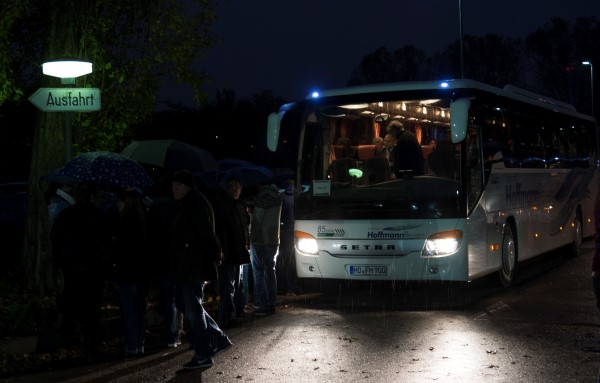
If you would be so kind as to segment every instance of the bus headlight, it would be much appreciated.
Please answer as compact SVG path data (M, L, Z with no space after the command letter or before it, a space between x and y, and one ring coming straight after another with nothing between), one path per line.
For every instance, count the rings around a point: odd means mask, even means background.
M458 251L462 240L462 230L452 230L438 233L429 236L425 242L421 255L431 257L439 257L451 255Z
M296 248L299 252L316 256L318 256L319 251L316 239L311 235L305 232L299 231L295 231L295 242Z

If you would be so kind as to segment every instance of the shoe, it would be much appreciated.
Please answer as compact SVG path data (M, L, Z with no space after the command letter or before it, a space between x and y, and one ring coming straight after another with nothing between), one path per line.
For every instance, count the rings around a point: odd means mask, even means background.
M213 366L213 362L212 358L199 359L195 357L191 359L191 361L185 364L184 364L183 368L186 369L194 369L209 368Z
M222 341L221 344L214 348L213 349L213 357L226 351L231 348L232 344L230 340L225 336Z
M176 348L183 343L180 342L182 341L176 341L172 343L168 343L167 346L167 348Z
M221 323L219 327L224 330L229 329L238 325L238 323L236 319L231 319L222 323Z
M138 354L136 353L125 352L125 354L124 359L127 360L137 359L138 358Z
M264 310L255 310L253 313L253 315L259 317L263 317L268 315L268 312Z

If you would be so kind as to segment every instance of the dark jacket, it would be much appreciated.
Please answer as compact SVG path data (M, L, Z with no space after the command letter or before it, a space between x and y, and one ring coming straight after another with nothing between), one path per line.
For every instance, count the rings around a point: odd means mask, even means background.
M423 174L423 161L422 150L418 141L413 133L407 130L403 130L399 134L394 153L394 167L393 169L398 177L404 170L412 170L412 175L417 176Z
M113 253L114 279L118 284L135 284L147 282L152 278L151 271L152 262L149 253L146 210L145 210L139 196L133 196L136 200L137 205L129 207L120 214L116 214L114 223L115 233L114 232L115 245Z
M212 207L207 199L199 192L191 190L180 203L179 211L174 221L172 233L171 252L171 271L174 282L181 284L198 283L217 279L217 266L221 261L221 247L214 233L214 216Z
M51 239L53 248L53 252L57 266L66 272L83 273L103 278L108 266L108 251L112 243L111 234L107 217L90 201L80 201L75 204L63 210L56 219L52 227Z
M250 263L249 246L249 215L245 207L241 201L232 198L225 193L216 198L213 205L215 214L216 233L222 247L224 259L223 263L238 265Z
M254 245L259 245L263 246L270 245L279 245L280 241L280 228L281 222L282 200L277 188L269 185L261 186L261 190L254 202L254 208L252 217L251 232L251 239Z
M150 206L148 216L148 226L150 250L149 250L153 267L152 271L154 275L164 277L170 277L171 241L173 224L178 213L180 204L171 196L155 196Z

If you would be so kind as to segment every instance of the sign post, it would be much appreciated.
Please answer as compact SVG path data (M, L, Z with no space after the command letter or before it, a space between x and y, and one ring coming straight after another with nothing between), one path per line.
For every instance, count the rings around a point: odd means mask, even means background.
M89 112L101 110L101 101L100 90L97 88L39 88L36 92L29 97L29 101L42 111L47 112L66 112L65 119L66 161L72 159L72 139L71 112Z

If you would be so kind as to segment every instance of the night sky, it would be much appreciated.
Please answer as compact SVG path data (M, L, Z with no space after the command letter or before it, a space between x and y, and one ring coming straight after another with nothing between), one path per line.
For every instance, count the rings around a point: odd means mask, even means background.
M205 72L214 79L205 88L211 99L219 89L234 89L238 99L271 89L275 95L291 100L302 98L315 88L321 89L343 87L364 56L383 46L392 51L410 43L430 54L443 50L460 37L458 0L426 0L416 1L386 0L230 0L220 2L217 8L219 19L215 22L213 30L222 41L210 50L203 64ZM600 19L600 0L462 0L463 34L479 36L492 33L507 37L520 38L541 27L554 16L572 21L579 16L594 16ZM191 91L184 86L174 92L172 87L161 95L161 99L190 104Z

